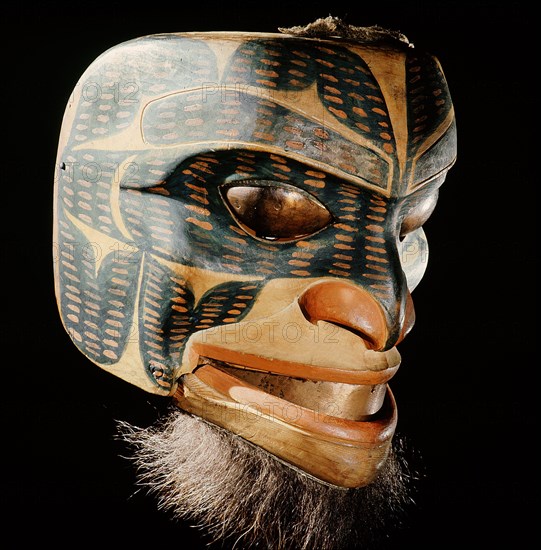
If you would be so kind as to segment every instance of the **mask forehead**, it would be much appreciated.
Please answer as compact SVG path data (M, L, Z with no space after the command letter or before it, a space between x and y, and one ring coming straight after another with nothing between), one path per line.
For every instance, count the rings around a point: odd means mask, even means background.
M454 143L454 114L445 79L437 60L427 55L417 54L407 48L400 50L365 47L294 38L254 36L245 34L224 36L209 34L201 36L172 35L142 39L114 48L92 66L76 88L81 94L78 107L80 122L74 139L79 146L97 150L146 150L161 154L167 148L177 162L193 152L194 148L229 148L233 145L274 151L307 161L388 195L401 196L452 163L456 154Z
M94 362L142 388L157 393L171 393L187 336L215 324L236 323L249 313L259 292L271 278L358 277L351 274L351 255L361 243L350 221L360 193L368 194L365 214L384 220L388 202L412 193L451 166L455 155L454 114L443 74L435 59L405 50L362 47L340 43L263 35L190 34L148 37L120 45L102 55L83 75L69 103L64 120L58 156L55 241L59 247L55 278L63 321L76 344ZM242 257L247 237L231 222L211 214L219 199L218 184L257 177L289 182L293 174L307 192L339 205L341 217L326 238L343 258L334 258L331 265L316 261L326 249L313 243L297 243L279 252L273 243L260 244ZM399 291L382 283L381 266L366 256L364 268L372 275L373 292L391 303ZM388 253L378 223L367 223L362 238L364 245Z

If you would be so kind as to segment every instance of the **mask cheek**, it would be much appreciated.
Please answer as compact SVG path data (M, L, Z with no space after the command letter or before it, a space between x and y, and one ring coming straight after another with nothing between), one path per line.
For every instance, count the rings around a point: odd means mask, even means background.
M425 233L422 228L418 228L405 236L403 240L398 243L398 249L401 265L407 281L408 289L411 293L424 276L428 262L428 244Z

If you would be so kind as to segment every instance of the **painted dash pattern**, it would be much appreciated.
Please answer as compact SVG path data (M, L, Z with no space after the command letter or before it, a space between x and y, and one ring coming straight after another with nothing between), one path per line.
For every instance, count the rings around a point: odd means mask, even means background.
M109 50L87 69L76 88L59 154L56 191L57 285L62 318L75 344L99 365L120 366L127 346L135 342L148 379L161 393L170 391L188 337L192 332L236 323L249 312L263 286L275 278L339 278L367 288L389 313L403 300L406 289L396 246L401 199L438 171L444 172L454 159L456 146L450 94L437 60L414 51L403 51L405 82L393 83L402 89L407 130L405 167L399 167L397 138L388 101L370 53L330 41L252 37L231 38L226 49L217 37L158 35L131 41ZM247 234L224 202L223 185L249 185L253 181L275 186L290 185L320 202L331 213L329 226L289 243L254 238ZM230 280L208 289L196 303L193 290L181 267L193 273L213 273ZM300 105L313 93L315 117Z

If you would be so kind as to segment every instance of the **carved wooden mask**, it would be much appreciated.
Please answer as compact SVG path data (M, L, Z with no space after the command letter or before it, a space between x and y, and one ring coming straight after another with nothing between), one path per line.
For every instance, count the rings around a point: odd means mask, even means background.
M399 367L400 357L395 347L414 324L414 310L410 293L424 274L428 250L422 226L434 208L439 189L456 157L456 137L453 107L441 67L434 57L403 45L369 45L338 39L309 39L277 34L227 33L190 33L149 36L116 46L99 57L82 76L67 105L60 138L55 189L55 286L62 320L75 345L97 366L149 392L173 397L180 408L230 430L320 480L344 487L366 486L373 479L388 453L396 422L396 407L387 383Z

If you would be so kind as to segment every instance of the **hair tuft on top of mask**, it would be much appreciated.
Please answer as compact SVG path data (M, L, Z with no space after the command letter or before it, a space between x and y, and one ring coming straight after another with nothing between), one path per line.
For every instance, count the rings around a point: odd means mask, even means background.
M366 27L359 27L348 24L338 17L330 15L324 18L319 18L312 22L304 26L296 26L287 28L283 27L277 28L281 33L288 34L300 37L315 38L343 38L370 44L393 44L413 48L414 46L405 35L398 31L387 29L377 25Z

